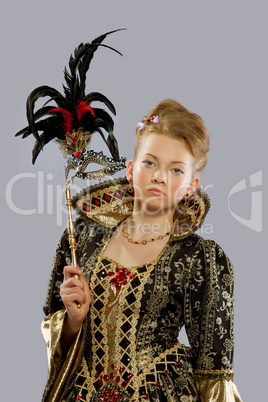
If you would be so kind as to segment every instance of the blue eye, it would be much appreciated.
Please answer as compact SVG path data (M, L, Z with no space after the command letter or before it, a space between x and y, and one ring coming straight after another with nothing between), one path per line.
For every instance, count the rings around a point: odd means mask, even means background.
M155 164L153 162L148 160L144 160L143 163L144 164L149 167L153 166Z
M173 171L175 174L182 174L183 173L180 169L176 168L174 168Z

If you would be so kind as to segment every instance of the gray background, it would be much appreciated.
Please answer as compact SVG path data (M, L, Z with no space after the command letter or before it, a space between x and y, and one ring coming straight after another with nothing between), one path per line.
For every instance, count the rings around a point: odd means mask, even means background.
M118 1L60 0L54 1L13 0L2 4L0 30L1 52L1 238L1 383L1 400L28 401L40 401L47 375L46 349L39 329L43 317L42 306L45 299L50 269L57 242L66 225L66 215L60 211L64 204L61 190L64 184L63 159L55 143L48 145L37 161L35 166L31 166L31 152L34 141L15 139L13 134L26 125L25 108L26 97L37 86L46 84L62 90L63 70L73 49L81 42L86 42L109 30L125 27L129 30L111 35L105 43L115 47L124 54L123 58L104 48L96 53L88 79L87 92L100 91L113 101L117 109L115 132L120 144L121 155L131 158L136 123L159 101L168 97L174 98L203 117L211 136L211 148L208 165L201 182L211 198L212 206L203 235L215 239L223 248L234 264L236 281L235 296L235 381L245 401L260 401L266 394L267 326L264 294L267 288L267 263L265 259L265 227L258 232L240 223L232 216L228 207L228 193L243 179L248 187L231 197L231 211L249 221L253 207L256 219L264 222L266 211L259 206L261 195L266 205L263 185L250 189L250 175L267 169L267 8L264 1L140 1ZM14 183L11 200L6 193L13 178L21 172L22 178ZM14 211L14 205L22 209L39 209L31 215L20 214ZM93 141L93 149L104 146L96 136ZM251 191L257 191L258 204L252 204ZM77 182L75 191L83 184Z

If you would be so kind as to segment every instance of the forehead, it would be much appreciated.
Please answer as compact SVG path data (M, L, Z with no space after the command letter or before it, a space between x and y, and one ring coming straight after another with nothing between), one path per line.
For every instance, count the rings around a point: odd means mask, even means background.
M150 133L143 138L140 145L139 151L139 155L143 156L147 153L153 154L155 156L159 159L176 161L174 160L181 160L186 163L187 161L192 162L193 157L187 145L183 139L178 139L174 138L161 134Z

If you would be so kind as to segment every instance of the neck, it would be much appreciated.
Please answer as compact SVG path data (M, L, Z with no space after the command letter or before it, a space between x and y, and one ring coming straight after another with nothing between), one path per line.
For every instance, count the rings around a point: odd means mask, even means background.
M128 225L130 232L134 235L142 237L147 237L145 236L151 237L153 233L155 237L171 231L173 224L173 216L175 211L171 213L163 213L163 210L159 213L155 213L154 211L145 211L140 209L136 209L134 203L133 213L129 220Z

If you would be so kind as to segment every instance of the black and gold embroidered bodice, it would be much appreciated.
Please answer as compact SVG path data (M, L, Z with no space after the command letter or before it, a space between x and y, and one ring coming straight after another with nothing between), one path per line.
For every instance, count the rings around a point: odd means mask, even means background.
M42 330L50 352L49 358L50 374L43 401L57 401L56 394L63 395L63 401L143 401L166 402L215 401L215 394L222 401L242 401L233 381L233 267L223 251L215 242L203 239L192 232L185 236L172 236L156 260L136 267L124 267L102 254L116 225L105 225L84 217L76 221L77 253L79 265L91 289L92 300L87 319L69 351L64 351L60 343L60 335L65 312L59 293L59 287L63 279L63 266L72 264L67 233L62 236L54 260L47 298L44 308L46 315ZM179 332L184 325L192 348L185 347L179 340ZM61 372L68 373L65 377Z

